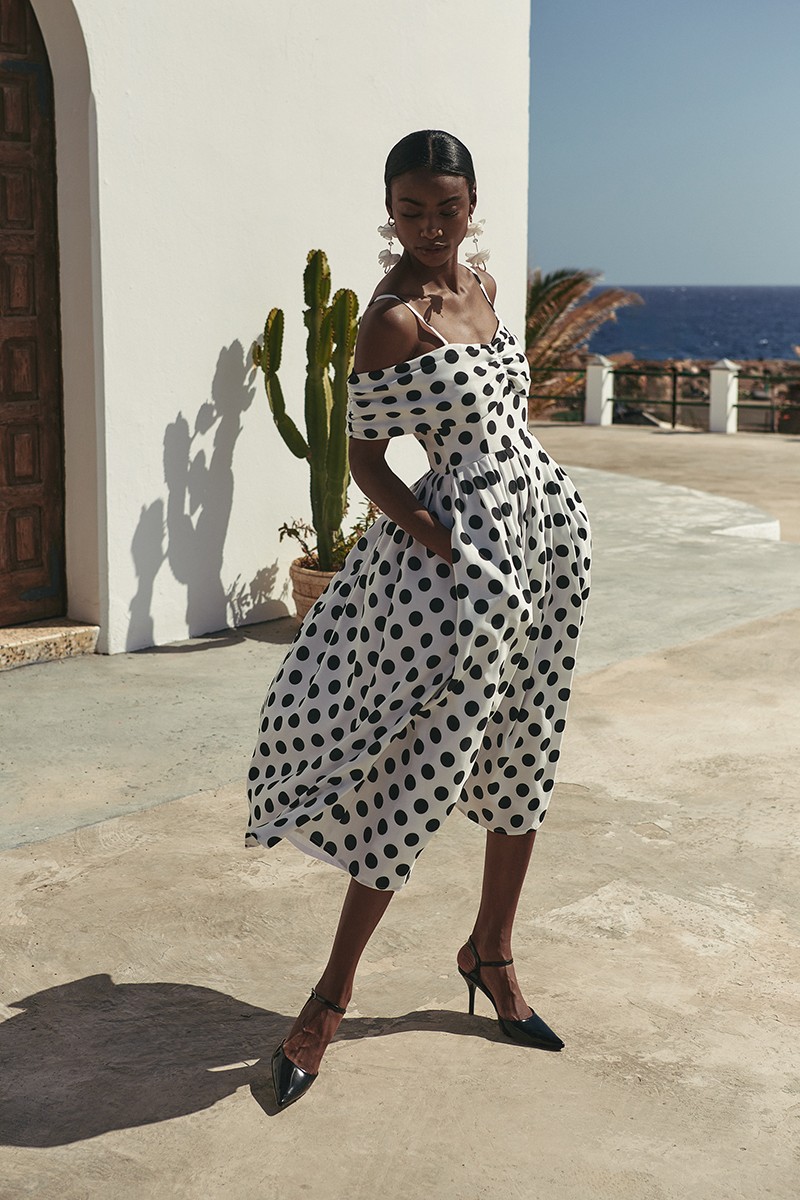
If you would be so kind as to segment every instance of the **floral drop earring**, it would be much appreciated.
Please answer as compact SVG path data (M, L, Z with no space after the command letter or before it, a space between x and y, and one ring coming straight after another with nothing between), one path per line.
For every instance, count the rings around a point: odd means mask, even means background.
M390 217L387 223L378 227L378 231L381 236L388 240L389 244L388 248L381 251L378 256L378 260L380 264L384 269L384 273L388 273L401 259L401 255L393 252L393 241L397 236L394 219Z
M472 237L475 250L471 253L466 255L466 261L476 268L486 270L486 263L490 256L490 250L479 247L478 243L478 239L483 236L484 231L485 219L479 221L471 221L467 228L465 236Z

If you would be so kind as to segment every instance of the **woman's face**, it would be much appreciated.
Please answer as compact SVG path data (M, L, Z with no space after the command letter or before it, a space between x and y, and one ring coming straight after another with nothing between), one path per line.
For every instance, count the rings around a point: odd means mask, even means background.
M474 206L474 197L470 193L470 186L465 177L432 173L424 168L407 172L394 178L390 186L390 203L386 205L390 215L394 218L398 239L405 250L420 262L430 266L442 265L455 254L466 233Z

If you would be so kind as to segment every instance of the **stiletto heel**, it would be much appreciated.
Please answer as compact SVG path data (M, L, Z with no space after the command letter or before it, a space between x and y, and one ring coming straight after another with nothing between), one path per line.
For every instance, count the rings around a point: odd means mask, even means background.
M317 1073L306 1072L290 1060L283 1049L285 1042L285 1038L273 1053L271 1065L273 1084L279 1110L285 1108L303 1096L317 1077ZM309 997L315 999L333 1011L343 1015L346 1009L320 995L313 987Z
M507 1036L522 1044L560 1052L564 1045L563 1041L532 1009L530 1016L522 1020L512 1020L501 1017L492 993L480 977L481 967L500 967L512 965L514 959L491 961L482 961L470 936L466 942L476 962L470 971L464 971L459 964L458 969L469 990L469 1014L474 1015L474 997L476 987L480 989L492 1003L497 1014L500 1027Z

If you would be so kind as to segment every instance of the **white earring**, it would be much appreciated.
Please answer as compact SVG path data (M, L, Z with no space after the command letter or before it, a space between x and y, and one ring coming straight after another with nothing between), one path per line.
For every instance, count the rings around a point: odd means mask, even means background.
M393 217L387 223L378 227L379 234L389 242L388 248L381 251L378 256L378 260L380 264L384 269L384 273L388 273L389 270L400 261L402 255L392 252L393 240L397 235Z
M466 259L473 267L485 270L487 262L490 256L490 250L479 247L478 242L479 237L482 237L484 232L485 218L478 221L471 221L466 230L466 237L472 237L475 250L471 253L466 255Z

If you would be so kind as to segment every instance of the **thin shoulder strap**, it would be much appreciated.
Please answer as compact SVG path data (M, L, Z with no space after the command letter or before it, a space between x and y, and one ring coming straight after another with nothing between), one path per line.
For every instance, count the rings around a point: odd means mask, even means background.
M494 312L494 305L483 283L477 270L467 264L464 264L471 273L475 276L480 288L493 310Z
M374 298L369 304L372 304L379 300L386 298L393 298L398 300L411 310L420 323L440 339L443 344L448 345L447 341L440 332L426 321L411 303L396 295L391 293L383 293Z

